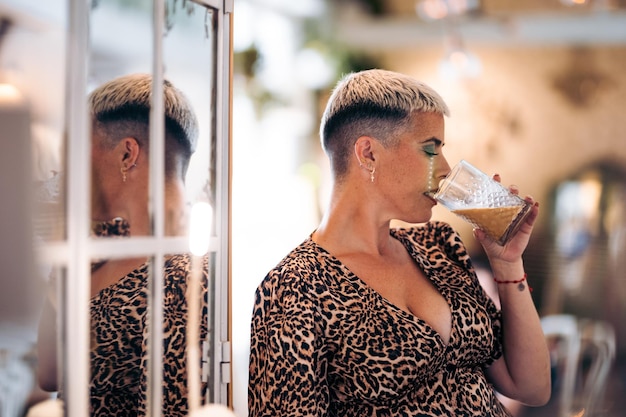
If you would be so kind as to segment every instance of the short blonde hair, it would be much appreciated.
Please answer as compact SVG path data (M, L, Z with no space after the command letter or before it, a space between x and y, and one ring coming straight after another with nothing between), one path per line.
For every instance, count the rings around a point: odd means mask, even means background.
M410 116L416 112L433 112L448 116L450 112L447 105L438 93L426 84L406 75L388 70L372 69L346 75L338 82L329 99L322 117L320 127L320 136L323 149L330 158L332 168L337 178L342 177L347 171L348 159L355 141L359 136L373 136L385 144L393 144L394 135L407 126Z
M122 76L114 79L96 88L89 96L89 105L93 121L103 123L132 118L148 121L151 106L152 76L148 74L137 73ZM184 150L190 154L194 152L197 145L198 131L198 125L196 117L191 105L183 93L166 80L164 80L164 110L167 129L171 130Z
M89 103L93 130L101 140L102 145L113 147L124 137L134 137L148 152L152 85L152 75L139 73L118 77L96 88L89 96ZM164 79L165 153L165 174L167 179L184 178L188 168L190 159L197 146L198 134L198 123L194 112L190 103L184 95L168 81Z

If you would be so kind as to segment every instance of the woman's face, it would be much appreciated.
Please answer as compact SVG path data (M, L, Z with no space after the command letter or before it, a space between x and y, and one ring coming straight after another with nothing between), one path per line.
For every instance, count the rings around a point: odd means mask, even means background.
M96 132L92 132L91 158L92 168L91 173L92 215L94 219L101 220L107 220L106 214L113 200L119 195L122 184L121 163L121 142L116 147L112 148L104 144L104 139Z
M383 149L379 155L379 159L376 170L376 178L384 195L383 199L388 206L392 218L412 223L428 222L432 214L432 208L436 203L430 195L437 189L440 180L448 174L450 168L442 152L444 141L444 116L429 111L428 113L416 113L410 120L409 129L398 136L396 145Z

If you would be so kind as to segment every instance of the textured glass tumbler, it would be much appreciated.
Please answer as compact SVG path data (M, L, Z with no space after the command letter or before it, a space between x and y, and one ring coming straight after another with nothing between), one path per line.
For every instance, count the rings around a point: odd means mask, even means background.
M441 181L439 188L434 198L452 212L486 233L501 245L505 244L515 233L530 212L531 205L520 197L512 193L505 187L495 180L466 161L462 159L452 170L446 178Z

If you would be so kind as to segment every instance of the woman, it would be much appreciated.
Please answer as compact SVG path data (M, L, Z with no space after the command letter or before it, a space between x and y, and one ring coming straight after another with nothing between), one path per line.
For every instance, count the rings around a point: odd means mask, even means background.
M152 78L145 74L131 74L114 79L95 89L89 97L92 127L92 203L93 235L103 237L147 236L153 234L149 203L149 136ZM150 261L145 255L133 258L96 260L92 263L90 311L91 319L91 359L90 416L141 416L146 414L148 382L148 349L147 301ZM191 260L188 254L174 254L166 257L162 273L155 276L163 278L163 416L186 416L188 412L186 341L187 308L186 295ZM169 82L164 81L165 154L164 192L165 234L170 236L187 234L184 181L190 158L195 150L198 131L196 116L184 95ZM39 379L41 387L50 391L57 390L55 341L56 307L48 302L40 323L39 357ZM203 268L205 274L200 292L202 312L200 338L207 340L207 267L205 258ZM198 373L202 364L197 364Z
M543 405L550 395L549 358L538 316L526 285L522 256L539 210L533 201L532 215L504 248L476 229L475 236L487 252L498 286L502 307L499 311L481 288L466 250L457 233L444 223L429 222L435 201L429 196L451 169L441 151L444 144L444 117L450 112L441 97L429 87L405 75L381 70L371 70L348 75L336 86L323 115L320 130L323 148L330 160L333 182L330 204L317 230L269 272L257 290L252 322L249 391L250 417L267 416L504 416L511 415L497 399L495 391L530 405ZM408 228L389 228L393 218L420 225Z

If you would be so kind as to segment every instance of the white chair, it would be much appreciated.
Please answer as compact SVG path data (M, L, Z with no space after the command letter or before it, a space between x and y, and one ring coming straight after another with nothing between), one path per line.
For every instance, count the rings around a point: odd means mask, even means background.
M615 359L616 347L616 339L613 327L608 323L604 321L579 318L573 315L562 314L545 316L541 320L543 330L547 339L555 342L552 358L557 368L558 396L558 417L570 417L584 410L585 417L592 417L597 414L601 406L611 369Z
M22 360L20 353L6 349L0 349L0 416L5 417L19 417L22 413L27 398L35 382L33 373L29 366Z
M560 314L562 315L549 315L541 318L542 329L546 338L555 342L555 347L552 351L553 355L552 359L556 364L558 371L557 378L559 378L558 403L559 417L569 417L569 412L573 407L573 403L576 386L581 339L577 318L572 315Z
M616 347L616 338L614 329L609 323L602 321L597 321L585 319L579 321L579 325L581 337L581 360L588 359L590 363L587 371L583 378L582 395L583 404L585 411L585 416L593 416L600 411L599 409L603 402L605 389L606 389L611 369L615 359Z

